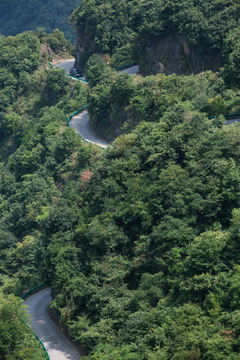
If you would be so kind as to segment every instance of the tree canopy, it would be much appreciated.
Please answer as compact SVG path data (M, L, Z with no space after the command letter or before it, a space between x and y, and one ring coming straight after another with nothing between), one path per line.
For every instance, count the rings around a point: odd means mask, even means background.
M70 79L62 69L46 69L46 60L39 52L39 39L31 32L1 40L2 89L10 99L1 112L0 183L0 260L1 273L0 316L0 330L5 341L0 344L0 352L4 359L21 359L22 354L32 354L31 340L20 323L16 310L16 296L20 296L24 290L43 282L52 288L53 299L51 309L70 335L84 347L87 359L180 360L202 359L221 360L239 360L240 312L239 294L240 282L239 238L240 206L240 127L238 123L226 126L223 113L240 112L240 93L236 83L227 80L225 74L231 64L231 54L238 45L237 40L225 44L226 68L219 73L205 72L192 76L162 75L145 77L117 73L104 63L103 57L95 54L87 59L87 75L91 81L89 85ZM73 129L66 126L67 118L72 112L90 102L91 126L100 134L116 140L105 150L84 141ZM230 32L228 36L238 40L237 31Z

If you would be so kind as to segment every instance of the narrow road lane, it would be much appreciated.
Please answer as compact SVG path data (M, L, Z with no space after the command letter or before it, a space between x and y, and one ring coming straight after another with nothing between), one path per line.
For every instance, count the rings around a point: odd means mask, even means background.
M133 66L124 70L120 71L120 75L121 74L125 72L127 72L129 74L133 74L131 75L136 74L139 72L139 67L140 66L136 65L134 66Z
M231 119L233 120L228 120L226 121L226 125L232 124L233 123L240 122L240 119Z
M77 133L81 135L83 139L91 143L94 143L98 145L103 148L107 148L110 144L107 142L101 139L96 135L94 134L90 128L89 123L90 120L89 115L87 110L85 110L73 117L70 122L69 125L75 129Z
M75 61L76 60L72 59L70 60L66 60L68 61L61 62L55 65L56 67L63 68L65 69L67 74L69 74L71 69L72 68L73 68Z
M47 308L52 299L51 296L51 289L47 288L36 293L27 298L23 303L28 306L27 310L32 317L32 322L30 325L34 331L42 341L48 353L51 360L79 360L80 356L77 350L72 344L63 334L58 328L51 320L47 314Z

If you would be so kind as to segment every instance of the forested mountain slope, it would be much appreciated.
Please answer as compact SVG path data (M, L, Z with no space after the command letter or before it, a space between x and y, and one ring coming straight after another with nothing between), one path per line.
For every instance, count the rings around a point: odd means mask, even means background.
M240 0L230 1L216 0L196 1L188 0L180 1L158 0L116 0L107 0L95 1L83 0L81 5L73 14L71 18L76 27L78 35L77 39L77 59L79 56L79 66L84 60L84 51L106 53L113 57L112 61L114 65L118 62L127 62L131 57L138 62L142 73L152 74L161 72L183 74L203 71L209 69L216 70L224 64L221 54L223 40L229 31L237 27L240 13Z
M1 0L0 5L0 33L5 36L16 35L21 32L29 30L36 30L37 27L45 27L47 32L50 33L56 28L64 32L66 38L74 41L76 37L75 32L68 23L68 19L72 12L81 4L81 0L47 0L43 1L31 0L24 0L20 1L12 0Z
M223 47L225 59L224 68L218 73L206 72L193 76L163 75L144 77L116 73L96 53L86 61L86 77L90 85L74 81L65 76L64 70L46 68L48 59L41 54L41 36L31 32L0 40L0 78L2 106L1 110L0 217L0 233L1 303L15 306L10 294L21 295L22 291L45 281L52 289L54 298L51 307L61 324L65 325L72 337L80 342L86 351L86 360L196 360L240 360L240 306L239 299L240 277L239 238L240 210L240 124L225 126L225 118L221 115L227 112L240 112L239 73L239 30L229 31ZM66 119L71 112L89 103L93 126L115 138L120 128L122 133L106 151L83 142L73 129L66 127ZM0 349L3 359L13 359L14 350L0 342ZM0 327L0 333L11 339L12 317L9 310L8 328ZM138 1L129 4L138 9ZM208 115L220 115L209 120ZM90 0L89 9L95 3ZM15 346L20 338L16 337Z

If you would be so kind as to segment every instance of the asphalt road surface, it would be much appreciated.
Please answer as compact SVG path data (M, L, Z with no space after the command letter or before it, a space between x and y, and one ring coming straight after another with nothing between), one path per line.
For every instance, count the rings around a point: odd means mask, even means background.
M81 135L83 139L91 143L94 143L100 146L100 147L105 148L110 145L109 143L101 139L91 131L89 124L89 120L90 120L87 109L85 110L73 117L70 122L69 125L75 129L77 133Z
M74 67L75 60L73 59L69 60L67 60L63 62L61 62L55 65L56 67L63 68L65 69L67 74L70 74L70 70ZM83 80L85 80L85 76L84 76L80 78Z
M133 66L124 70L120 71L121 74L125 72L127 72L129 74L133 74L131 75L138 73L139 71L139 67L140 66L137 65Z
M75 59L71 59L73 60L69 60L62 62L61 62L55 65L56 67L63 68L65 69L67 74L69 74L71 69L72 68L73 68L75 61Z
M231 120L227 120L226 122L226 125L228 125L233 123L240 122L240 119L235 119Z
M33 330L38 336L42 341L48 353L51 360L79 360L80 356L77 350L72 344L63 334L58 328L51 320L47 314L46 310L48 306L52 299L51 296L51 289L47 288L36 293L27 298L23 303L28 306L27 310L32 317L31 326Z

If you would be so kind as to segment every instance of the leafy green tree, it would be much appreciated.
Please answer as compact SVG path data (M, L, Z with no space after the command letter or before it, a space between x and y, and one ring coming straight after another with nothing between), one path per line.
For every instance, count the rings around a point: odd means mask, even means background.
M240 76L240 68L239 64L240 58L240 30L237 28L228 33L226 39L224 40L223 47L223 54L225 58L225 63L223 72L223 76L227 84L238 87Z
M65 75L65 70L63 69L54 68L47 71L47 83L45 93L45 97L49 98L50 99L55 103L60 100L60 98L67 94L70 89L70 80Z
M225 113L226 111L226 106L223 99L222 99L221 95L218 95L212 99L209 99L208 102L209 105L211 110L208 111L212 113L214 115L220 115Z
M93 54L88 60L86 64L86 73L85 73L87 81L89 81L92 85L93 86L97 84L100 80L103 74L106 67L106 65L103 59L96 54Z
M58 52L63 50L64 47L67 48L68 44L64 36L63 32L62 32L57 29L55 29L52 34L50 34L47 38L47 42L50 44L51 48L54 52Z
M64 201L60 201L59 204L55 205L50 208L49 214L45 221L45 226L47 235L52 234L53 234L59 231L63 232L66 231L71 230L76 222L76 216L73 209L69 208L65 205Z
M3 136L7 136L12 134L16 132L19 126L20 122L20 117L15 113L8 113L10 114L6 114L2 120L1 124L1 128Z
M85 168L87 164L88 166L89 164L90 159L93 157L93 147L91 144L87 144L87 146L86 147L83 143L82 146L79 148L77 156L79 167L81 169Z
M26 328L21 319L21 316L26 319L26 313L20 305L21 301L12 295L4 296L1 292L0 297L0 355L2 359L7 360L41 359L45 359L45 355L43 351L39 348L38 344L33 334L30 329Z
M133 80L132 76L126 73L122 73L124 74L119 74L112 85L111 91L112 95L113 96L118 99L119 104L122 105L128 100L130 95L133 91L134 87L133 84Z
M203 273L214 274L225 270L225 266L223 262L221 262L221 257L223 250L226 245L226 235L221 232L208 232L201 234L201 236L196 238L193 243L191 243L187 250L187 258L184 263L184 267L186 268L186 272L187 276L199 275Z
M127 44L121 47L122 48L117 48L116 51L111 58L110 63L113 68L116 68L133 62L132 48L130 43L127 43Z

